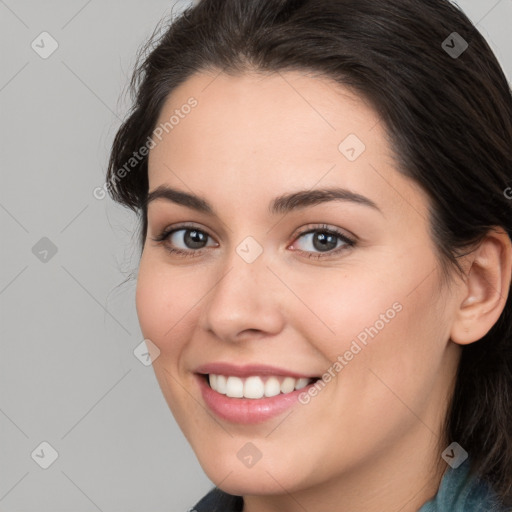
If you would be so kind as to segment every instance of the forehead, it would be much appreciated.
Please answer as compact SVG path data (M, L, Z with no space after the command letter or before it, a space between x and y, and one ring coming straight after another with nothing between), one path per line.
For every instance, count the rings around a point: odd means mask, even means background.
M168 135L177 143L186 137L189 143L197 142L193 149L199 150L204 147L211 151L213 146L229 151L231 159L239 143L244 143L255 151L265 149L258 156L292 153L301 154L318 148L332 156L338 156L338 145L342 138L352 133L368 140L367 132L379 124L378 116L361 97L330 80L295 71L268 74L254 73L231 76L224 73L201 73L194 75L173 91L164 104L157 125L165 128L165 124L174 117L172 125L162 134L165 139ZM379 141L379 129L372 136L372 145ZM314 144L302 145L304 139L311 140ZM192 100L196 104L192 109L187 106Z
M157 125L164 128L149 156L149 190L164 184L191 189L204 196L212 194L235 202L237 196L265 199L265 207L269 196L296 189L312 188L317 184L324 186L342 186L366 193L391 209L403 200L403 194L411 196L411 188L418 189L394 169L395 163L386 139L383 124L376 113L363 98L331 80L294 71L271 74L245 74L233 76L217 72L196 74L175 89L164 104Z

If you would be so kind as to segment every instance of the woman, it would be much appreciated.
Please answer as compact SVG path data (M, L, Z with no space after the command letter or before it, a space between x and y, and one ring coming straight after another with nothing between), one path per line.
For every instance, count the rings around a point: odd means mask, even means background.
M512 97L507 81L488 45L466 16L447 0L203 0L173 21L134 74L135 105L114 140L106 184L113 198L141 215L141 255L135 300L141 329L155 356L153 366L166 401L215 488L195 505L196 511L437 511L510 510L512 503L512 414L511 251Z

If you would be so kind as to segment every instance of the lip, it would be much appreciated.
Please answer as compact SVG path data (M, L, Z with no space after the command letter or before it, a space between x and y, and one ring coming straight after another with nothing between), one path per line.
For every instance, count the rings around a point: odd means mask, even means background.
M240 398L230 397L217 392L212 389L207 381L207 376L199 373L195 375L204 401L207 407L216 415L222 419L233 423L242 424L255 424L264 422L282 413L288 409L299 403L298 398L301 393L307 392L309 388L315 384L314 382L298 390L295 390L289 393L257 399Z
M259 364L235 365L225 362L215 362L202 365L194 369L195 373L206 374L213 374L229 376L246 377L258 375L263 376L271 375L280 376L288 376L296 378L318 378L320 375L304 374L291 371L290 370L273 366Z

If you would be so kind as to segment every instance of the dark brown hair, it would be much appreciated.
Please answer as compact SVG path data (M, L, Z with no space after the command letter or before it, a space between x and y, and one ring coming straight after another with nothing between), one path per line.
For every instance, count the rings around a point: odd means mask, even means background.
M446 0L204 0L177 16L162 34L155 33L142 53L131 83L134 99L133 108L114 139L106 181L111 198L141 215L141 252L147 235L147 210L148 178L147 157L141 158L121 179L117 172L151 136L164 103L171 92L195 73L209 70L234 74L257 70L261 73L288 70L311 71L351 89L370 103L381 117L400 172L416 181L430 197L430 230L446 281L453 277L452 270L462 271L457 259L480 243L491 228L501 225L511 237L512 207L505 191L512 182L512 95L504 73L484 38L461 10ZM512 502L512 300L510 293L501 317L482 339L463 347L444 430L445 440L458 442L469 454L472 470L489 482L508 507ZM464 41L468 46L459 56L449 49L464 50Z

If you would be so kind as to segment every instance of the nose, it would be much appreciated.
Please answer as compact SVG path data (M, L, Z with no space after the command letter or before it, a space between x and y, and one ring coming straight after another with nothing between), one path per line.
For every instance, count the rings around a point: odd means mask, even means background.
M216 278L211 291L204 299L200 319L201 325L204 330L214 334L216 338L231 342L238 342L249 338L275 335L283 329L284 321L284 298L283 287L272 271L267 267L268 260L264 251L255 261L248 262L233 250L223 265L219 265L219 272Z

